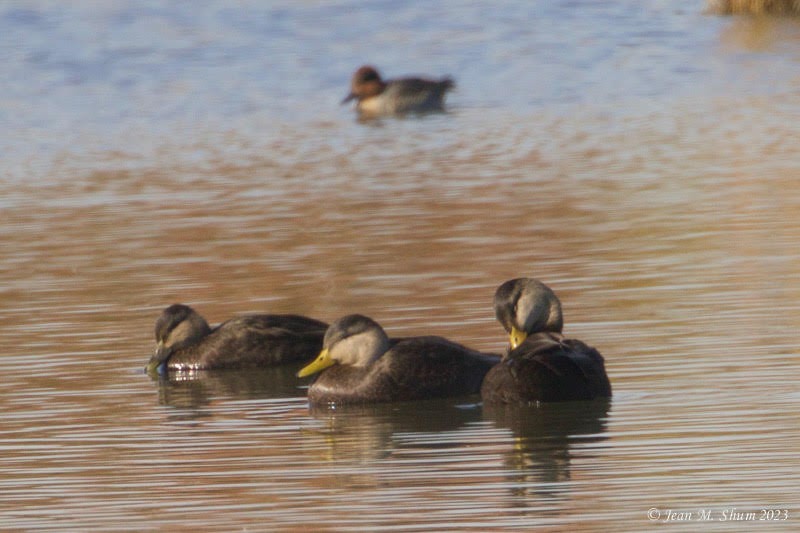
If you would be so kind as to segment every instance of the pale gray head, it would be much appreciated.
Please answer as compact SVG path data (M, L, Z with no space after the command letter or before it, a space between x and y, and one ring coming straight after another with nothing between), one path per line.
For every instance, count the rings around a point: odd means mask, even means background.
M320 371L334 364L339 364L357 367L365 367L377 359L389 349L389 340L384 330L377 322L363 315L353 314L339 319L330 324L324 337L322 351L316 359L299 372L298 376L303 377Z
M547 331L560 333L563 328L563 319L560 301L552 290L540 281L532 278L516 278L503 283L497 290L494 297L494 306L497 319L509 334L512 349L517 347L530 334Z

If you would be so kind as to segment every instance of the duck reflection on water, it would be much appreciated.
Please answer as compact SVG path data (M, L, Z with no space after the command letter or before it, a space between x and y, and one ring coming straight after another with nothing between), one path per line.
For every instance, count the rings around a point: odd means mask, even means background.
M611 405L610 398L600 398L590 401L544 403L524 405L508 404L483 404L483 419L489 421L497 428L508 430L513 438L513 445L505 452L503 460L508 477L509 489L515 496L536 496L559 497L569 489L564 483L572 480L571 465L576 456L575 447L580 446L583 450L588 445L596 445L607 439L605 433ZM591 455L591 451L582 451L580 455L583 459Z
M385 476L393 475L403 478L422 464L428 465L431 473L419 473L414 479L428 479L435 486L437 470L446 472L452 462L473 461L483 464L484 477L487 462L495 462L499 485L509 492L510 497L503 500L509 505L524 507L536 513L543 498L549 503L569 496L573 461L578 457L585 459L591 455L590 447L604 441L610 400L602 399L586 402L563 402L554 404L481 406L474 394L464 397L366 405L332 405L310 406L310 414L315 423L303 427L306 443L314 458L314 464L335 466L334 470L320 469L320 475L327 478L321 483L350 488L379 487L386 483ZM495 428L497 432L487 432L487 425ZM392 474L385 473L385 468L392 468Z
M267 368L205 371L177 371L157 376L154 380L158 386L159 404L172 407L179 410L169 416L180 416L187 419L195 417L202 418L209 416L207 409L214 400L224 399L231 400L239 400L291 398L305 398L306 390L301 385L295 375L302 363L296 363Z
M429 448L436 454L444 448L460 446L463 442L459 437L460 432L472 424L480 423L482 418L477 394L456 397L389 403L339 405L335 404L311 405L308 410L316 424L305 431L323 438L325 445L321 450L321 459L327 461L346 460L364 461L385 458L404 450Z

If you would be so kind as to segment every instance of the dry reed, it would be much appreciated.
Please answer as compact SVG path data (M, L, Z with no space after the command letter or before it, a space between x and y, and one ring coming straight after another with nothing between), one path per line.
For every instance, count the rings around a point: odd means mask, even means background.
M800 15L800 0L708 0L709 11L713 13L728 15L733 14L751 14Z

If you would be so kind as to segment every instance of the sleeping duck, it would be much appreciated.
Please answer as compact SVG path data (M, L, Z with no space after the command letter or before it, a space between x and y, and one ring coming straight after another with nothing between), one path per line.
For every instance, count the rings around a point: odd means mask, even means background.
M296 315L281 315L257 314L235 317L213 328L209 326L205 319L190 307L182 304L174 304L164 310L155 325L156 351L147 364L146 371L217 369L264 367L309 360L319 353L328 324L309 318Z
M309 388L308 396L311 404L340 403L369 403L414 400L473 394L478 392L482 381L487 372L500 360L499 356L477 352L441 337L429 336L390 339L379 324L366 316L355 314L343 317L333 322L325 334L321 353L313 362L299 371L298 376L303 377L322 372Z

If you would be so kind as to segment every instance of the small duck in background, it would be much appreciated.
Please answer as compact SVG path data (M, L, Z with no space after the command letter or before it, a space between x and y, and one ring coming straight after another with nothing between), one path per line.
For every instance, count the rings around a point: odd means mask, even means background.
M298 315L286 315L254 314L235 317L212 328L200 314L187 305L173 304L165 309L157 320L155 326L156 350L146 366L146 371L163 373L167 370L201 370L266 367L309 360L319 353L327 326L324 322Z
M539 402L586 400L611 396L611 386L605 370L603 357L597 350L578 340L565 338L562 333L563 319L560 301L552 290L540 281L530 278L520 278L507 281L498 288L494 297L494 306L497 319L509 334L510 348L500 363L489 371L481 387L481 394L485 403L525 404Z
M325 334L322 350L317 359L298 372L298 378L322 372L309 388L308 397L311 405L330 404L360 404L440 398L478 393L483 379L487 372L501 360L499 356L475 351L441 337L427 336L390 339L379 324L366 316L355 314L340 318L332 323Z
M355 99L357 100L356 108L362 116L380 116L443 111L446 92L454 87L454 82L449 76L438 80L433 80L414 77L408 77L384 81L376 69L371 66L362 66L354 74L351 81L351 91L342 102L343 104Z

